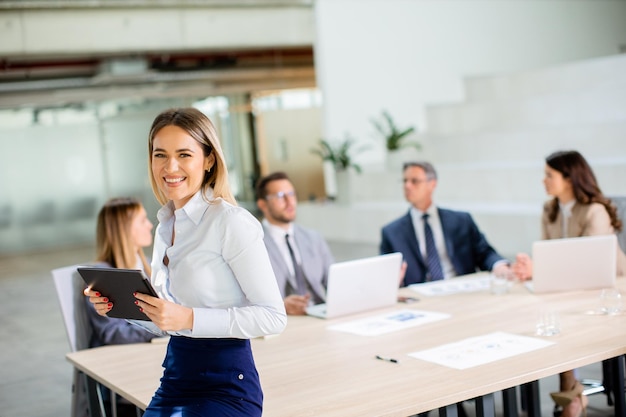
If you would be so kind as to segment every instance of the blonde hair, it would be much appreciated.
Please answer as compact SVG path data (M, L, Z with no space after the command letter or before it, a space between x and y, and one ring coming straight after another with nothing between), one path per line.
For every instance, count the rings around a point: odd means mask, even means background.
M221 198L234 205L238 205L230 189L228 178L228 171L219 140L214 126L208 117L195 108L172 108L164 111L157 116L152 124L149 135L149 167L151 184L156 199L162 204L166 204L168 200L164 193L160 190L152 173L152 155L154 138L161 129L167 126L176 126L184 130L201 145L205 158L213 153L216 161L210 171L206 171L201 187L205 200L208 189L212 188L214 198Z
M135 198L124 197L122 198L114 198L107 201L98 213L96 236L97 261L101 262L105 262L115 268L133 269L136 268L137 256L141 259L145 272L150 276L150 266L146 259L142 248L135 246L131 239L131 226L134 216L141 210L142 204Z

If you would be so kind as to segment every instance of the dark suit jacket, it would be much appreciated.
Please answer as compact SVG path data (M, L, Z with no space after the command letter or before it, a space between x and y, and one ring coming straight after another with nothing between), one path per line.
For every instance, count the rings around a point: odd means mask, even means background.
M463 275L473 273L479 270L490 270L496 261L504 260L489 244L484 236L480 231L469 213L438 208L438 212L443 231L447 252L457 275ZM410 212L404 216L383 227L380 248L380 254L396 252L401 252L407 264L407 268L403 284L404 286L425 281L426 273L426 264L421 254L411 217Z

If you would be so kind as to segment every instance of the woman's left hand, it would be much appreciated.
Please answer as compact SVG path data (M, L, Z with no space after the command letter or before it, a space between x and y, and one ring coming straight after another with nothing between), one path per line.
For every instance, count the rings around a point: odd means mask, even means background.
M152 296L140 293L135 293L136 303L141 310L149 317L152 322L162 330L167 331L191 330L193 326L193 311L191 308L182 306L178 304Z

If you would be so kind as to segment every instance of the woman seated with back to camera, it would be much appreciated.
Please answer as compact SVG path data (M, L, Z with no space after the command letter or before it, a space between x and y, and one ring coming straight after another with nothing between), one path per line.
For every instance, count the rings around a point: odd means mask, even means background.
M114 198L107 201L98 213L96 236L97 262L95 266L129 269L141 269L150 277L150 266L143 252L143 248L152 245L152 231L153 225L147 217L146 211L140 202L133 198ZM156 335L123 319L103 316L98 314L89 299L85 296L85 302L87 306L87 313L92 330L90 344L91 348L105 345L150 342Z

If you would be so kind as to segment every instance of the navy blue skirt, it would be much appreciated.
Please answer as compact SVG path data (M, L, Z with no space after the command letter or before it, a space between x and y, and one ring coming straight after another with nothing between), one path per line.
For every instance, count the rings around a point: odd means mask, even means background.
M249 339L202 339L177 336L170 339L163 364L164 372L160 385L143 415L145 417L175 416L179 417L196 416L261 416L263 396L258 375L253 359Z

